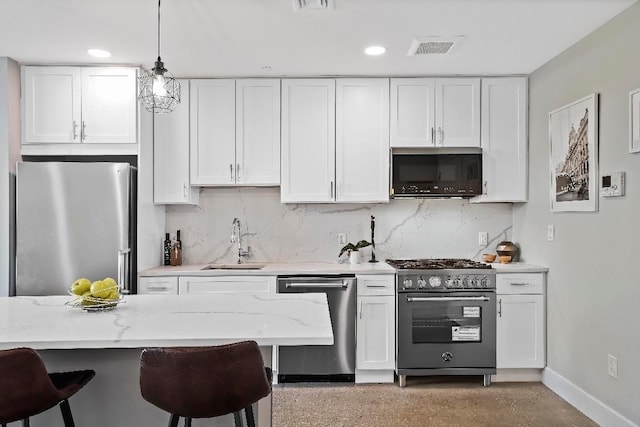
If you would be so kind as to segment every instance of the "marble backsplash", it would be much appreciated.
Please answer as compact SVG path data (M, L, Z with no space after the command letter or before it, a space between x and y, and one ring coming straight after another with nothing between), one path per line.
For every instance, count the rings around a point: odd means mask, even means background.
M495 252L495 247L499 241L511 238L512 220L512 204L472 204L465 200L396 199L384 204L281 204L279 188L264 188L245 187L241 188L202 188L199 206L175 205L166 208L166 230L174 239L177 229L181 230L184 264L207 263L233 263L237 261L237 244L230 242L233 218L237 217L241 223L243 249L250 247L251 255L243 262L335 262L342 246L338 242L338 233L346 233L348 242L355 243L361 239L371 241L370 216L375 216L375 253L378 260L389 258L469 258L479 260L483 252ZM489 239L486 249L478 245L479 231L488 231ZM371 259L371 246L360 250L363 261ZM165 236L158 236L158 245Z

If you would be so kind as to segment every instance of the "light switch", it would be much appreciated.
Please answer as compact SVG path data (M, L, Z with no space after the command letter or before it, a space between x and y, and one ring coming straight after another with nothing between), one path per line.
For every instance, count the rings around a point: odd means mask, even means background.
M547 241L552 242L555 240L555 226L553 225L548 225L547 230Z

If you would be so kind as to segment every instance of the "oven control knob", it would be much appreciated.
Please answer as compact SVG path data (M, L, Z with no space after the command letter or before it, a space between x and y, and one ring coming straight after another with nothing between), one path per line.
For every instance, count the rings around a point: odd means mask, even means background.
M403 287L406 288L412 288L413 284L413 281L410 279L404 279L403 283Z
M461 287L465 288L469 287L469 279L465 277L461 279Z
M441 286L441 278L438 276L431 276L429 279L429 285L433 288L437 288Z
M474 277L469 279L469 284L471 288L475 288L480 286L477 285L479 284Z
M451 277L447 277L445 280L445 287L447 288L451 288L455 287L455 282Z
M417 286L420 288L425 288L426 286L426 280L422 279L424 278L419 278L417 281Z
M453 354L450 352L444 352L441 356L444 361L447 362L451 361L453 358Z
M455 287L457 288L461 288L462 286L462 279L460 278L456 278L454 282L455 282Z
M479 287L486 288L487 288L488 284L488 279L485 277L484 277L479 281L480 285Z

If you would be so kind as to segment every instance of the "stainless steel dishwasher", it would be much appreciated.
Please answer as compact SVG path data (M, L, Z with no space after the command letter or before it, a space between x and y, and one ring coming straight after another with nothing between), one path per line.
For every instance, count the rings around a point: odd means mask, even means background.
M309 346L280 346L278 358L278 382L318 381L354 381L355 369L356 319L356 278L352 275L319 275L278 276L278 293L326 293L328 302L334 337L334 344L330 346L323 345Z

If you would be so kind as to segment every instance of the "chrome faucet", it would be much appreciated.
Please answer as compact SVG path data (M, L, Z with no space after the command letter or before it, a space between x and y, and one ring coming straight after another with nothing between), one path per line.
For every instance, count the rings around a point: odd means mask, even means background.
M250 247L247 247L246 251L243 250L242 245L242 241L241 226L240 222L238 218L234 218L232 225L231 239L229 240L233 243L237 242L238 252L238 256L237 263L240 264L242 263L242 257L248 257L250 254Z

